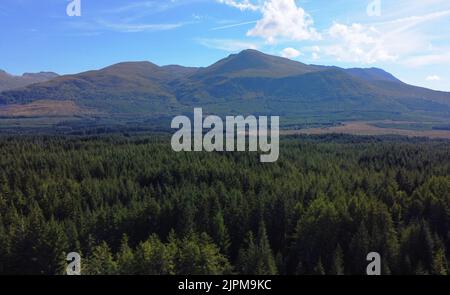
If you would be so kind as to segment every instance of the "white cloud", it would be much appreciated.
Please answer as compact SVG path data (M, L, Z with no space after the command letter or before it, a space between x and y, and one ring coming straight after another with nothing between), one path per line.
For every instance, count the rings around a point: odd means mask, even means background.
M207 47L221 50L229 52L236 52L241 51L247 49L258 49L258 45L254 44L254 43L237 40L229 39L198 39L197 41L202 45Z
M340 61L355 62L370 64L378 62L396 61L403 64L407 64L411 66L420 66L450 60L450 54L441 53L437 54L426 53L433 49L431 45L432 35L424 29L425 25L446 17L450 14L450 10L443 10L437 12L394 19L389 21L374 23L368 25L358 24L346 25L338 23L334 23L328 31L327 39L333 44L327 47L326 54L335 57ZM421 55L415 57L419 52Z
M246 0L218 0L219 3L222 3L232 7L240 9L242 11L246 10L250 10L255 11L260 9L260 1L256 1Z
M282 50L281 55L283 57L291 59L297 57L301 55L301 52L293 48L291 48L289 47Z
M333 44L325 47L325 54L336 57L339 61L352 62L357 62L369 64L381 61L393 61L398 57L387 49L387 43L383 34L378 31L374 27L370 27L359 24L346 25L338 23L334 23L328 31L328 36L333 42Z
M441 79L441 77L437 75L433 75L426 77L426 80L429 81L440 81Z
M303 53L310 54L312 59L318 59L322 56L332 57L338 61L365 64L372 64L386 62L393 62L414 67L437 64L450 64L450 51L442 47L442 41L447 39L449 30L447 26L439 25L438 21L444 20L450 16L450 7L448 0L429 0L426 4L399 0L400 4L392 4L391 9L384 11L383 18L370 18L369 23L350 23L335 22L328 29L318 32L315 27L313 19L303 8L296 4L300 1L292 0L215 0L241 10L251 10L263 14L253 28L246 33L248 37L259 37L265 40L267 44L273 44L286 42L315 41L321 46L321 51L306 50L302 48ZM251 21L234 25L226 26L222 28L231 28L237 26L251 24ZM380 22L375 20L384 19Z
M294 41L314 40L320 39L320 34L316 31L312 17L302 8L297 6L294 0L266 0L261 9L263 15L262 19L257 22L256 26L247 33L248 36L261 37L265 39L267 43L271 44L276 43L279 39L296 40Z

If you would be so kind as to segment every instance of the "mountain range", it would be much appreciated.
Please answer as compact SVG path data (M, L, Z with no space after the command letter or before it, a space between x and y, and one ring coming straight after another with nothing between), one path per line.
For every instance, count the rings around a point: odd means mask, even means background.
M20 82L7 82L8 74L0 74L0 116L8 116L8 112L1 112L2 108L24 106L41 101L47 102L47 111L51 111L53 102L66 102L76 106L72 115L95 116L124 119L169 117L177 114L192 113L193 107L203 107L205 112L221 115L250 114L280 115L288 123L363 120L409 120L420 121L441 120L448 121L450 117L450 93L431 90L406 84L383 70L375 68L361 68L345 69L337 67L310 65L284 58L265 54L255 50L246 50L236 54L231 55L207 67L201 68L182 67L177 65L159 66L149 62L124 62L101 69L72 75L58 76L52 73L43 73L9 78Z
M21 76L12 75L0 69L0 92L13 89L27 86L36 83L48 81L55 78L59 76L58 74L51 72L29 73L25 73Z

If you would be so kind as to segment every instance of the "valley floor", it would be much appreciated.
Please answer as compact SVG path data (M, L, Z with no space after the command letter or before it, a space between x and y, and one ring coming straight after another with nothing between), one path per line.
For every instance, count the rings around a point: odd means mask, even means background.
M340 134L363 135L370 135L374 136L383 135L398 135L412 137L417 137L440 138L450 139L450 130L423 130L405 129L401 124L406 122L397 122L399 123L384 121L363 122L360 121L356 122L346 122L338 126L319 128L314 128L282 131L282 134L288 135L303 134L311 135L330 134ZM380 127L376 124L390 125L390 127ZM414 124L414 121L409 123Z

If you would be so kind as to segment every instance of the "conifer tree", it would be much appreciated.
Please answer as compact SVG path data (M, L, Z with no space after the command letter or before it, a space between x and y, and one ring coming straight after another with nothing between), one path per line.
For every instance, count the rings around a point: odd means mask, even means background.
M213 219L212 235L215 242L220 248L222 253L228 253L228 251L230 244L230 239L224 220L222 212L219 211L215 216Z
M326 273L322 263L322 261L320 257L316 265L313 270L313 274L318 275L325 275Z
M351 266L351 273L356 275L360 275L365 274L366 262L366 257L369 252L369 248L370 244L369 235L366 226L362 222L357 231L351 241L349 248L349 252L352 253Z
M129 246L128 241L128 237L125 233L122 238L120 250L118 254L117 255L117 264L118 274L127 275L135 274L137 269L137 268L133 251Z
M339 244L338 245L333 255L333 263L331 271L331 274L336 275L344 275L344 255L342 249Z
M242 273L252 275L272 275L277 274L277 270L275 260L272 253L268 239L266 231L264 222L261 222L260 225L257 238L257 243L255 244L252 232L248 232L244 248L241 249L239 253L238 265L240 270Z
M104 240L100 245L94 247L92 251L92 255L87 260L83 260L82 267L82 274L89 275L112 275L116 274L117 270L117 265L113 258L110 247L108 245Z

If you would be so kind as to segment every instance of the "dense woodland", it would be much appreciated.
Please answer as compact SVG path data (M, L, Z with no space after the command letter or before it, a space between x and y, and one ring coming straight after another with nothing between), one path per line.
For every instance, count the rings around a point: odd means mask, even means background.
M85 137L44 136L0 137L0 274L64 274L66 265L65 254L75 251L82 254L82 274L364 274L367 265L366 254L373 251L381 253L383 274L448 274L450 253L450 141L342 136L290 137L282 139L278 163L260 163L258 153L176 153L171 150L169 139L163 136L141 136L106 135Z

